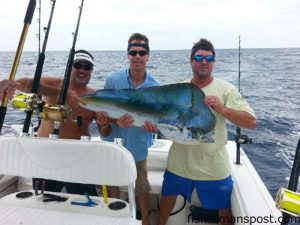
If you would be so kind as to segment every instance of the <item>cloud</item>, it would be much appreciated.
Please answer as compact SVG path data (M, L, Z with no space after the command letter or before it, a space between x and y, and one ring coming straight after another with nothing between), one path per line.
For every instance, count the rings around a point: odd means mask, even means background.
M140 32L146 34L150 39L152 49L177 49L190 48L191 44L201 37L208 37L218 48L233 48L237 46L237 37L241 34L245 47L300 47L300 32L299 28L300 18L300 1L296 0L218 0L210 1L188 0L184 1L178 0L147 0L143 1L129 0L115 0L105 1L90 0L85 1L82 16L78 38L78 46L95 50L123 50L129 36L134 32ZM48 50L69 50L72 42L72 33L75 29L78 16L78 10L81 0L57 1L48 46ZM0 50L15 50L21 30L23 18L28 1L11 0L1 6L0 19L0 32L7 34L1 38ZM25 45L25 50L37 50L37 40L35 36L38 30L36 19L38 15L36 11ZM46 26L50 10L50 2L44 1L42 7L42 25Z

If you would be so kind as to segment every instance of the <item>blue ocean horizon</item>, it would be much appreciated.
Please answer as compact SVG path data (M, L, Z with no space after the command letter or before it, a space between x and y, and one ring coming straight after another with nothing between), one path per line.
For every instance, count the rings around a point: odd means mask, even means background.
M287 186L297 142L300 136L300 48L249 48L241 50L241 92L256 112L258 123L257 129L253 130L242 129L242 132L252 138L253 143L242 146L273 197L279 188ZM161 84L176 83L191 78L191 71L189 59L190 50L152 50L147 68ZM91 51L95 59L95 69L89 86L98 89L102 89L106 78L110 73L128 67L126 51ZM216 60L213 75L238 86L238 49L216 49ZM48 51L46 55L43 74L60 77L64 77L69 51ZM24 52L22 55L15 79L23 77L33 78L38 56L37 52ZM10 72L15 52L0 52L0 79L7 79ZM25 118L24 112L11 109L9 104L5 121L5 125L18 124L22 124ZM2 135L19 135L7 126L2 129ZM228 122L228 129L231 137L235 132L235 127ZM95 127L91 127L92 132L96 135Z

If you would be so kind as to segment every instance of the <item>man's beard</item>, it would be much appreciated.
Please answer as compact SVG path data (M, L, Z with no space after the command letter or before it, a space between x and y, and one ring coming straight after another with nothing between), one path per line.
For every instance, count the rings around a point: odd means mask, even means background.
M84 78L76 77L75 80L77 84L85 85L88 84L89 80L88 78Z
M199 72L199 70L193 70L193 72L198 78L202 79L210 76L210 73L208 72L204 72L206 73L202 72Z

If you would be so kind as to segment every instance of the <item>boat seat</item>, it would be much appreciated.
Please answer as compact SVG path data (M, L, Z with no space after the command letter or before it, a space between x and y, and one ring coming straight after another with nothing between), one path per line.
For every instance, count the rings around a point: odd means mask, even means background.
M48 220L57 219L59 224L77 224L79 220L86 221L83 219L87 216L91 218L97 216L98 223L88 222L83 224L122 224L116 222L121 217L131 222L125 224L141 224L135 218L136 209L135 204L134 189L134 185L136 178L136 169L134 160L131 154L123 147L114 143L99 141L95 142L91 141L85 141L61 139L54 139L27 137L0 137L0 174L27 177L35 177L70 182L89 184L103 184L113 186L127 186L129 195L129 204L125 202L126 205L124 210L114 211L109 208L102 197L95 197L95 201L99 203L96 207L86 207L70 205L68 201L85 196L80 196L63 193L69 200L65 202L56 203L52 202L47 204L41 201L42 195L34 195L26 199L19 200L14 193L0 199L0 221L6 221L6 224L22 224L35 219L40 222L40 215L45 216L43 223ZM13 211L17 211L21 214L29 213L31 217L15 217ZM109 203L114 202L116 199L109 198ZM58 218L66 218L66 223Z

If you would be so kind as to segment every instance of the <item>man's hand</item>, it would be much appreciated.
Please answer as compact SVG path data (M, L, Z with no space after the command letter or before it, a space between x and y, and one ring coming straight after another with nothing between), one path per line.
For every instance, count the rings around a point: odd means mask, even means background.
M0 96L1 100L4 94L5 94L9 100L10 99L13 98L16 88L16 82L12 80L4 80L0 82Z
M134 122L133 117L128 114L125 114L116 120L116 124L120 127L125 128L131 127L132 126Z
M223 115L223 111L224 107L219 98L220 97L214 96L206 96L203 101L206 105L211 107L215 111L220 114Z
M96 112L96 122L100 127L101 128L107 128L110 124L110 118L109 118L107 113L105 112Z
M157 132L158 129L157 128L155 125L148 121L146 121L145 120L144 125L143 127L145 131L154 133Z

